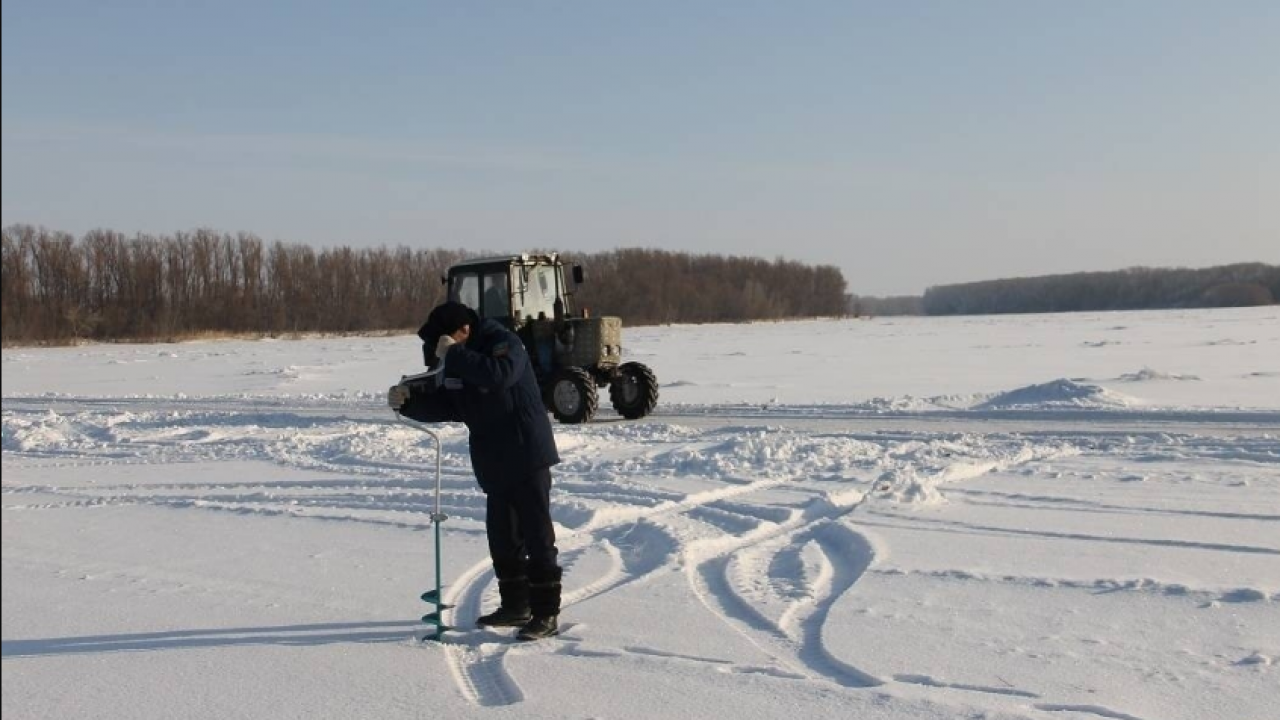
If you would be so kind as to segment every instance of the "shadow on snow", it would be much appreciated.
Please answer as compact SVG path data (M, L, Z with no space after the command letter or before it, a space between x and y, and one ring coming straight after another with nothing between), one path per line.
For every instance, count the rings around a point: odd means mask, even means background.
M160 632L1 641L3 659L14 658L141 651L172 650L264 645L299 646L314 646L344 643L381 643L405 641L422 629L421 624L410 621L382 621L374 622L312 624L250 628L200 629Z

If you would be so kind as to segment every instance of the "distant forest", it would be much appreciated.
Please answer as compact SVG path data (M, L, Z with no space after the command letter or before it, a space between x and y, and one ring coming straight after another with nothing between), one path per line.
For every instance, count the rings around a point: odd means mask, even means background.
M1280 266L1250 263L1198 269L1136 268L1107 272L1093 272L984 281L931 287L923 295L883 297L850 295L849 313L856 317L928 315L1035 313L1202 307L1255 306L1274 304L1280 297Z
M417 327L446 293L440 280L457 261L493 253L399 247L317 249L307 245L264 241L251 234L198 230L151 237L96 229L80 237L24 224L3 228L3 258L0 270L0 325L4 344L66 343L81 340L172 340L208 334L272 335L398 331ZM675 323L735 322L806 317L1023 313L1266 305L1280 299L1280 267L1258 263L1191 269L1132 268L1127 270L1006 279L931 287L921 296L873 297L846 294L846 282L838 267L745 257L689 254L647 249L624 249L598 253L561 255L567 264L582 264L587 278L574 297L575 305L597 315L618 315L630 326Z
M694 255L642 249L626 249L594 254L572 256L569 261L582 264L587 277L575 299L578 306L589 308L593 314L620 315L626 324L643 325L674 323L694 323L844 316L847 312L846 282L840 270L833 266L812 266L780 259L769 261L758 258L710 255Z
M108 230L94 230L77 239L70 234L22 225L4 227L0 316L4 344L63 343L81 340L165 340L219 333L266 335L386 331L416 328L446 293L441 280L452 263L491 253L399 247L315 249L307 245L265 241L248 233L228 234L202 230L159 236L128 236ZM619 315L627 325L748 321L843 315L847 307L846 283L838 268L777 260L628 249L595 254L562 255L568 264L582 264L587 278L573 300L596 315Z
M1198 269L1136 268L1110 272L1092 272L1025 278L1017 278L930 287L924 294L921 307L926 315L1064 312L1201 307L1254 306L1274 304L1280 296L1280 267L1256 262Z

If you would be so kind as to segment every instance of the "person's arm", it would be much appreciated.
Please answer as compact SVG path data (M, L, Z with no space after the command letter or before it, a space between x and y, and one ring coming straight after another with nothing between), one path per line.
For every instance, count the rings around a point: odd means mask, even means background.
M511 388L521 379L529 364L524 346L514 334L507 334L502 341L494 345L485 353L474 351L460 343L448 349L446 365L451 375L455 375L467 383L496 390Z
M422 422L454 422L462 420L462 414L446 389L435 386L435 379L430 379L413 382L404 382L391 388L388 395L389 405L403 416Z

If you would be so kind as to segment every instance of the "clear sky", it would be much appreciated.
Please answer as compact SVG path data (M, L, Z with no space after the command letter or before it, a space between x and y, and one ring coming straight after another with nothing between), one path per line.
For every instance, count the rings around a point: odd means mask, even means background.
M1200 266L1242 261L1280 262L1280 2L1266 0L925 1L653 2L239 2L5 0L2 6L2 220L80 233L95 227L156 234L205 227L321 246L386 244L502 251L534 247L589 251L636 246L836 264L858 294L913 294L938 283L1133 266Z

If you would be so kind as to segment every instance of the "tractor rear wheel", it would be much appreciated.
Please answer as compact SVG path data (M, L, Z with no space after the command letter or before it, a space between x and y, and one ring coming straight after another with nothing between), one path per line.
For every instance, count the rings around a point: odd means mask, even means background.
M617 412L627 419L636 419L646 416L655 409L658 399L658 384L652 370L642 363L628 362L620 366L610 385L610 396L611 404Z
M554 417L562 423L575 424L591 421L598 407L598 396L595 381L586 370L574 367L561 369L553 378L547 392L548 405Z

